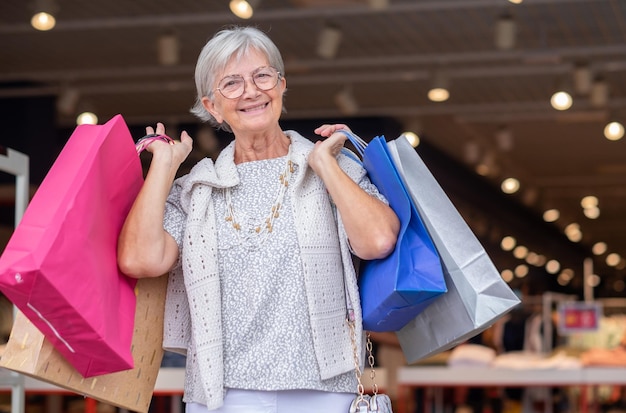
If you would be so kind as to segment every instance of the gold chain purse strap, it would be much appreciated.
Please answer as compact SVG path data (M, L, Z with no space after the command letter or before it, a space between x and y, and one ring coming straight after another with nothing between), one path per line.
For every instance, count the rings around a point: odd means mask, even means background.
M383 394L378 394L379 389L375 380L376 374L374 365L375 363L373 352L373 344L369 332L366 334L366 347L368 359L368 363L370 368L370 377L372 384L372 396L365 394L365 390L362 381L362 372L359 364L359 360L356 336L355 325L353 320L348 319L348 323L350 331L354 360L355 372L355 376L358 382L357 389L357 395L350 407L349 413L368 413L372 412L383 413L392 413L390 400L388 396Z

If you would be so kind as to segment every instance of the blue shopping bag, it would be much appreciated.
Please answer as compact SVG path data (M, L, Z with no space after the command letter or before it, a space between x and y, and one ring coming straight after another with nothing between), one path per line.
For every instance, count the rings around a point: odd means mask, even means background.
M401 225L397 243L393 252L387 258L363 261L360 266L359 285L364 329L371 331L398 331L425 309L438 297L447 291L441 260L437 250L390 156L384 137L376 137L368 145L360 138L346 131L340 131L346 134L361 156L363 165L371 181L387 199L390 206L398 216Z

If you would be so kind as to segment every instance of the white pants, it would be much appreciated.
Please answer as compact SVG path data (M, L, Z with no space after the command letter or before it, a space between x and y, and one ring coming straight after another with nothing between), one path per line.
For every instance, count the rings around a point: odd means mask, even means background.
M224 405L216 410L210 410L211 413L325 413L348 413L351 402L355 398L355 394L347 393L336 393L308 390L264 391L259 391L232 389L228 389L224 401ZM207 406L196 403L187 403L186 408L186 413L208 413Z

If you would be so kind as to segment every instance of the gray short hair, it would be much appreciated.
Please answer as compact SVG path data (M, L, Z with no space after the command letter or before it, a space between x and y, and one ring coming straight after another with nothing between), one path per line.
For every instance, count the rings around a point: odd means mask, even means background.
M284 75L284 64L280 52L275 44L267 35L257 28L235 26L218 32L204 46L198 58L195 70L195 81L197 93L196 101L191 110L192 114L215 127L230 131L230 127L225 123L220 124L204 107L201 100L205 96L212 100L214 93L215 76L222 71L232 59L240 59L253 49L264 53L267 57L270 65Z

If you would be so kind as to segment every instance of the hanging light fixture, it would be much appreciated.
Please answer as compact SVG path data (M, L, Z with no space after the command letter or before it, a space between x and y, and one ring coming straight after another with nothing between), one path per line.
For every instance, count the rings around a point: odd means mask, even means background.
M34 13L31 19L31 26L37 30L42 31L47 31L53 29L56 24L56 20L55 15L58 11L58 6L54 0L36 0L34 4Z
M318 56L327 59L331 59L335 57L338 51L342 37L342 31L338 26L329 23L324 25L318 35L317 52Z
M428 97L430 101L437 102L443 102L449 99L450 95L449 88L449 81L447 77L443 72L439 71L434 76L432 86L428 93Z
M574 66L573 72L573 80L574 90L577 94L582 95L587 95L591 92L593 81L593 77L592 72L588 64L583 63L579 63Z
M609 87L607 81L601 76L597 76L593 81L591 87L589 99L592 106L596 108L601 108L605 107L608 103L609 97Z
M157 40L157 55L159 64L166 66L171 66L176 65L179 61L179 52L180 50L179 45L179 41L178 36L173 32L169 31L160 35Z
M389 6L389 0L368 0L368 4L371 10L384 10L388 8Z
M260 2L260 0L231 0L229 4L230 9L233 14L238 17L244 19L249 19L253 16L254 10Z
M503 50L510 50L515 46L517 26L513 16L507 14L502 16L496 21L494 37L495 44L498 49Z

